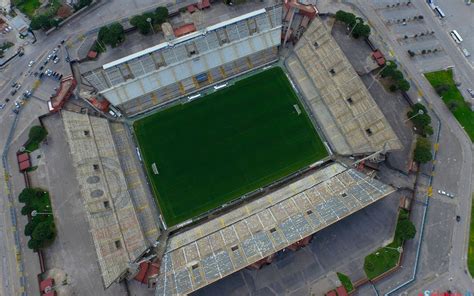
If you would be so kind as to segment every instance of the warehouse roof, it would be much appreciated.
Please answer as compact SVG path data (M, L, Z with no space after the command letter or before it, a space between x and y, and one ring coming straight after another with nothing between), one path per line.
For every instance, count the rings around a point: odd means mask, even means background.
M317 170L295 182L200 225L171 237L161 264L160 274L157 280L156 295L173 295L190 293L241 269L294 243L342 219L347 216L392 193L394 189L355 170L338 163L333 163L324 168Z
M373 98L352 66L328 30L319 18L315 18L295 47L294 54L288 60L288 67L310 105L314 114L331 146L338 154L347 155L367 154L379 151L389 151L403 148L401 143Z

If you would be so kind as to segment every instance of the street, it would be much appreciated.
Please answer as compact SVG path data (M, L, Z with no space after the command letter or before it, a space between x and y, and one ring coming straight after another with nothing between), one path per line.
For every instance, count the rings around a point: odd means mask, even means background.
M357 0L352 2L360 8L380 36L388 45L387 52L392 52L419 90L419 94L413 86L409 94L415 98L422 96L427 100L431 107L441 119L442 125L442 135L440 140L438 165L433 183L433 188L449 188L449 190L457 190L455 203L456 213L465 218L460 221L453 230L449 264L447 272L421 282L416 282L416 288L408 290L408 294L421 292L420 289L440 290L455 286L458 292L472 291L473 280L465 271L467 267L466 263L467 242L469 235L469 221L471 205L472 163L472 143L467 135L424 77L419 67L411 61L406 52L391 33L372 5L375 1L365 1ZM422 13L427 26L436 32L436 36L444 50L449 57L455 72L456 80L466 87L473 85L474 72L461 53L457 48L454 42L423 0L418 0L413 3ZM426 231L438 231L435 227ZM428 212L435 217L438 213ZM424 279L419 274L418 279ZM403 290L396 291L395 295ZM431 243L424 241L425 245Z

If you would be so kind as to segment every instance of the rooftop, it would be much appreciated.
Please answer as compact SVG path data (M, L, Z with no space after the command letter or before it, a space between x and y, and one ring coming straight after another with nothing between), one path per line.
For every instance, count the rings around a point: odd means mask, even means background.
M75 169L75 175L80 185L81 194L86 211L90 230L95 246L104 285L108 287L126 271L129 262L136 260L147 248L147 243L128 189L126 181L114 143L108 121L105 119L67 111L61 112Z
M169 239L166 251L162 260L160 274L157 280L156 295L173 295L190 293L239 270L288 246L328 226L392 193L394 189L355 170L338 163L333 163L323 168L317 170L293 183L253 201L243 205L232 211L198 226L174 235Z
M288 68L300 87L310 105L317 120L332 148L340 155L352 155L373 153L379 151L388 151L401 149L402 145L398 138L362 81L328 30L319 18L315 18L296 46L293 54L287 61Z

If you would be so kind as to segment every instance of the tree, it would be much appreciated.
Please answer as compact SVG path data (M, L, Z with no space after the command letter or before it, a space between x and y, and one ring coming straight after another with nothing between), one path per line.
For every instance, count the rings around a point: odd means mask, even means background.
M451 88L450 87L448 84L443 84L445 83L438 85L435 87L435 90L439 96L441 96L447 91Z
M413 223L408 219L404 219L404 220L399 221L396 231L396 236L402 240L403 241L409 240L414 238L416 234L416 229Z
M125 40L125 36L123 26L116 22L109 26L105 26L100 29L98 35L98 40L103 43L111 45L112 47L116 47L119 44Z
M19 195L19 201L26 204L31 204L31 202L36 196L36 190L32 188L24 188L20 194Z
M135 27L137 28L140 33L145 35L149 33L150 33L150 23L147 22L146 18L143 17L145 16L139 15L135 16L130 19L130 24Z
M55 236L55 232L54 223L50 220L45 220L47 221L40 222L34 229L32 235L31 234L32 239L37 240L41 242L45 242L53 240Z
M392 92L395 92L397 90L397 86L394 84L393 84L389 86L389 90Z
M30 239L28 242L28 248L32 249L32 250L36 251L40 249L42 245L42 242L38 241L34 239Z
M454 100L450 100L447 105L451 112L452 112L456 111L459 107L460 105L458 101Z
M396 81L402 80L404 77L402 72L398 70L394 70L390 76L390 77Z
M161 24L165 22L168 17L169 13L168 9L165 7L158 7L155 11L155 20L157 24Z
M384 68L380 73L381 77L391 77L396 70L397 68L397 64L395 62L391 61L390 60L390 64L385 67Z
M29 215L32 211L31 207L28 206L28 205L24 205L26 206L23 206L21 210L21 214L25 216Z
M74 10L76 11L86 6L89 6L92 2L92 0L81 0L75 5L74 6Z
M29 141L28 139L29 142L38 143L42 142L46 137L48 134L48 133L44 127L40 126L33 126L30 130L28 135Z
M410 88L410 84L407 80L402 78L403 79L398 80L397 84L397 88L400 89L400 90L405 92L409 90ZM403 78L403 75L402 76Z
M31 219L25 226L24 231L25 236L31 236L33 232L37 226L40 222L40 220L35 218Z
M49 29L50 27L50 18L46 15L43 14L36 16L31 19L30 28L33 30L45 29Z
M371 31L370 27L362 22L355 27L352 34L354 38L364 37L368 37L370 35L370 31Z
M352 27L356 22L356 16L353 14L340 10L336 12L336 17L335 15L336 20L343 22L352 28Z
M414 153L414 161L421 163L425 163L431 161L432 159L431 147L431 143L429 139L423 137L419 137L417 140L416 147Z

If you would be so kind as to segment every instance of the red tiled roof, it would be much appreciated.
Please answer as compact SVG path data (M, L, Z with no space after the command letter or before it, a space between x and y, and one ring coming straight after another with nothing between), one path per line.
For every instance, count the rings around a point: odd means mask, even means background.
M56 295L56 291L52 290L50 292L42 294L44 295L42 296L55 296Z
M337 293L333 290L328 292L324 295L329 296L337 296Z
M189 13L192 13L196 11L197 9L194 5L191 5L187 6L187 9Z
M43 292L44 292L44 290L48 287L52 287L54 284L54 280L52 278L48 278L40 282L40 291Z
M139 266L139 270L138 274L134 277L134 279L142 283L146 283L146 279L145 279L147 272L149 263L144 261L145 262L141 262Z
M90 50L87 55L88 58L91 59L95 59L97 57L98 53L95 51Z
M20 171L23 171L29 168L30 168L31 165L29 160L25 160L25 161L19 163L19 167Z
M26 160L29 160L29 156L28 153L25 152L25 153L18 154L17 156L18 162L22 162Z
M196 31L196 26L195 28L194 24L190 23L191 24L186 24L174 30L174 33L176 37L180 37Z
M197 7L200 9L208 8L212 5L210 5L210 1L208 0L201 0L203 1L199 1L197 4Z
M348 295L346 289L345 290L344 286L339 286L341 287L337 287L336 290L338 296L346 296Z
M382 58L384 58L384 56L381 52L380 50L377 50L373 52L372 55L375 59Z

